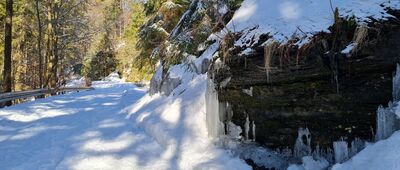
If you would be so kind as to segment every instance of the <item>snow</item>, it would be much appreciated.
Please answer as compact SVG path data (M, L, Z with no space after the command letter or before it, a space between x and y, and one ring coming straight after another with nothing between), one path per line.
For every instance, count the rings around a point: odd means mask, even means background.
M332 170L350 170L348 169L357 170L376 170L380 169L389 170L396 170L400 168L400 142L399 144L400 138L400 132L395 132L392 136L385 140L381 140L374 144L371 144L359 153L346 162L341 164L337 164L332 167Z
M123 82L126 80L121 79L119 74L116 72L111 73L109 76L108 76L104 78L104 81L113 82Z
M86 82L84 77L73 77L72 79L68 80L66 85L64 86L67 87L84 87L86 86Z
M248 88L250 89L242 89L242 92L252 97L253 97L253 87Z
M214 55L217 51L219 48L220 44L218 41L214 43L208 47L205 51L205 52L201 53L203 54L195 60L194 63L197 69L200 70L201 67L202 69L203 61L206 60L212 60L214 56Z
M112 169L208 169L251 169L243 160L234 157L227 151L216 147L207 137L207 131L205 117L205 100L206 76L199 76L192 79L184 78L185 86L178 87L170 97L156 95L150 96L146 93L148 89L137 87L129 83L125 83L114 74L110 76L104 81L93 82L94 90L51 97L0 109L0 161L1 169L83 169L99 169L103 170Z
M255 0L244 0L241 7L236 12L232 19L227 25L227 29L235 32L239 32L243 31L243 36L237 41L235 45L249 47L258 42L260 35L268 33L276 40L280 42L284 42L290 39L295 35L300 38L306 39L312 36L314 33L322 31L329 32L328 27L333 24L333 12L328 0L291 0L277 1ZM400 8L398 1L382 0L332 0L333 8L338 8L341 16L346 17L356 16L356 19L359 23L371 21L370 17L376 19L385 19L392 16L384 10L388 7L398 9Z
M324 170L329 167L329 162L324 159L319 159L315 160L312 156L306 156L302 158L302 164L300 165L296 165L294 164L289 166L287 170Z
M341 51L342 54L350 54L356 45L354 43L350 43L352 44L349 44L346 48Z

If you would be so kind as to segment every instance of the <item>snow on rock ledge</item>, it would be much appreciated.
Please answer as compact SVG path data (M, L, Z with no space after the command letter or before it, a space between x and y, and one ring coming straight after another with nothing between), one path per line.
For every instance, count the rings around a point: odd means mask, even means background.
M298 37L306 39L310 37L316 32L322 31L329 32L328 28L333 24L333 16L331 7L328 0L287 0L283 1L261 0L245 0L242 4L241 8L237 11L232 19L227 25L228 29L235 32L244 31L242 37L236 42L235 46L241 46L250 47L258 43L260 36L267 33L276 40L282 42L289 40L294 35L298 35ZM338 8L342 17L350 17L354 15L358 22L366 22L371 21L371 18L376 19L384 19L392 16L384 10L390 8L396 9L400 8L398 1L382 0L336 0L332 2L333 8ZM255 41L248 41L253 39Z

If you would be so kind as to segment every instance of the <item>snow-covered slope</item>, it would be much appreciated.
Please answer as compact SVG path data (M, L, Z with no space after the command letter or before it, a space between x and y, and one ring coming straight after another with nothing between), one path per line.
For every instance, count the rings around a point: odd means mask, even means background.
M370 145L363 150L348 161L342 164L338 164L332 167L333 170L396 170L400 169L400 132L396 132L389 138Z

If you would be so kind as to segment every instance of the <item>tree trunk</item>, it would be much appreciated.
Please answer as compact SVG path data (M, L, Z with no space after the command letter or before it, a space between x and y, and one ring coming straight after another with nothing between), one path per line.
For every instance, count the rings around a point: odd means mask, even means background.
M45 83L45 87L49 87L50 83L51 75L51 68L52 70L51 62L49 62L53 60L52 40L53 34L53 23L52 25L53 19L53 15L52 17L53 11L53 5L52 1L54 0L48 0L47 9L47 35L46 42L47 40L46 59L46 68L44 69L45 71L46 82Z
M12 25L13 5L13 0L6 0L6 14L5 31L5 35L4 54L4 69L3 74L4 86L3 88L4 92L11 92L12 88L12 74L11 76L12 70L12 64L11 66L12 58ZM11 102L7 102L6 105L11 105Z
M52 42L53 48L53 57L54 57L52 65L53 65L52 72L53 76L51 77L55 78L51 82L52 87L58 87L58 73L59 55L59 50L58 46L59 40L58 36L59 34L59 25L58 21L59 13L59 5L60 5L58 0L55 0L52 7L53 7L53 20L55 21L53 24L53 44Z
M40 16L39 4L39 0L36 0L36 14L38 25L38 34L39 32L38 39L38 48L39 66L39 88L43 88L43 76L44 78L43 71L43 64L42 49L41 45L42 35L42 26Z

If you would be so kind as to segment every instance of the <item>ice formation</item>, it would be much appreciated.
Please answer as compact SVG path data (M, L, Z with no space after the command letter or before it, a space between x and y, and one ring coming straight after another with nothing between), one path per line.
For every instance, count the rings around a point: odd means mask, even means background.
M220 109L220 104L218 98L218 93L215 88L215 86L212 80L208 78L208 83L206 91L206 119L208 131L210 137L218 137L224 134L224 125L220 118Z
M363 142L360 138L356 138L354 139L356 140L352 141L349 155L351 157L355 155L363 149L364 149L365 145L364 140Z
M389 102L388 107L384 108L382 105L378 107L377 111L376 122L376 127L377 125L375 138L377 142L378 141L389 137L396 131L400 129L400 121L396 115L396 107L393 106L392 102ZM398 102L400 98L400 66L398 63L396 72L393 78L393 85L392 89L393 101Z
M348 143L345 141L335 141L337 142L333 142L334 154L336 164L337 163L341 163L347 160L349 157Z
M392 89L393 91L392 93L393 97L393 101L399 101L400 99L400 66L398 63L397 66L396 72L393 78L393 85Z
M242 90L243 92L244 93L252 97L253 97L253 87L248 88L250 89L244 89Z
M392 108L391 107L387 108L384 108L382 105L378 107L377 112L377 126L375 139L378 141L384 139L385 139L392 135L392 133L398 129L398 121L394 112Z
M248 115L247 114L246 120L244 125L245 133L245 140L249 140L249 135L250 123Z
M256 126L253 120L252 123L252 135L253 139L251 140L255 141L256 139Z
M298 132L298 136L295 143L294 150L294 156L298 158L302 158L303 156L307 156L311 154L311 134L308 128L299 128Z
M242 131L241 127L236 125L233 123L229 121L227 124L227 134L230 138L234 139L238 139L237 140L242 138L241 135Z

